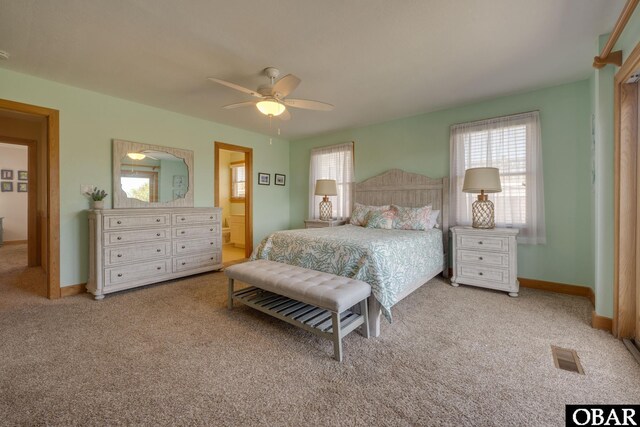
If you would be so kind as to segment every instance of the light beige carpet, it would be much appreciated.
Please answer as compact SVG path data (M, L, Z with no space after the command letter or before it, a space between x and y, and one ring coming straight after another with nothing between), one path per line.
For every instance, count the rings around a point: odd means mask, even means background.
M0 282L0 425L203 425L218 426L275 425L393 425L563 425L565 403L636 403L640 401L640 370L621 342L604 332L589 328L591 305L586 299L523 289L520 298L512 299L501 293L467 287L454 288L437 278L394 307L394 324L382 323L382 337L367 340L355 332L344 340L345 361L341 364L332 359L332 344L243 306L230 311L225 308L226 280L221 272L107 296L103 301L95 301L85 294L51 302L33 293L19 291L19 273L2 272ZM551 356L551 344L578 350L586 376L555 369ZM0 265L8 258L0 247Z

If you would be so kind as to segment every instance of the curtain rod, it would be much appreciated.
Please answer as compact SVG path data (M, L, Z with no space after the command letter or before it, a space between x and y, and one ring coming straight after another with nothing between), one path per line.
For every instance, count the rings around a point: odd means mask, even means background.
M622 65L622 51L611 52L628 22L640 0L627 0L627 1L608 39L599 56L594 57L593 67L599 69L608 64L613 64L619 67Z
M451 127L461 125L470 125L481 122L485 122L485 121L501 119L510 118L521 115L537 112L539 113L539 110L534 110L528 111L506 115L501 116L497 116L488 118L475 120L470 122L464 122L456 123L449 126Z

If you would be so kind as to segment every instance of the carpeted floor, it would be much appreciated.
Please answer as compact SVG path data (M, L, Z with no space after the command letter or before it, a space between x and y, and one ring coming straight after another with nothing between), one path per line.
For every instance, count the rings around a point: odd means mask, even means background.
M0 281L0 425L294 425L398 425L564 425L565 403L640 403L640 368L621 343L605 332L589 328L591 305L586 299L523 289L517 300L500 293L468 287L453 288L437 278L394 307L394 324L383 323L381 337L367 340L355 332L344 340L345 361L341 364L332 359L332 344L246 307L225 308L226 280L220 272L107 296L103 301L95 301L85 294L51 302L28 290L20 268L7 268L17 256L0 247ZM586 376L555 369L551 356L551 344L578 350Z

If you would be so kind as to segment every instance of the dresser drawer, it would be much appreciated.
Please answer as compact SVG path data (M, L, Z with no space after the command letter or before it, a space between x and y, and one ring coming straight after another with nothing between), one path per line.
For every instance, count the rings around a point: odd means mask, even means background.
M124 243L133 243L164 240L170 238L170 232L168 228L159 228L157 229L136 230L128 231L117 231L104 233L104 245L110 245Z
M480 265L464 264L459 264L457 267L457 274L462 279L471 279L481 281L489 281L505 285L509 283L509 270L505 269L485 267Z
M205 238L210 238L218 234L217 232L221 226L218 224L214 224L210 225L203 226L177 227L173 227L173 237L180 238L198 238L196 237Z
M471 249L484 250L508 252L509 250L509 238L507 237L490 236L472 235L459 234L457 237L457 244L458 248Z
M105 269L105 286L116 285L122 284L152 277L156 277L171 272L171 262L169 258L156 261L141 263L134 265L129 265L109 268Z
M501 253L482 251L462 250L458 250L457 259L459 263L472 263L489 266L502 267L509 267L509 253Z
M110 247L105 249L105 254L104 258L106 267L107 266L145 260L155 259L170 256L171 247L168 241L155 243L136 245Z
M174 241L173 244L173 255L182 255L192 253L212 253L215 251L219 251L221 247L221 241L217 237L213 237L209 239L184 240Z
M172 219L174 225L187 224L207 223L214 222L220 222L220 214L216 212L210 213L193 213L177 214L173 214L173 221Z
M138 227L157 226L166 227L170 225L170 214L160 214L158 215L121 216L106 216L103 218L105 230L114 230L128 228Z
M206 255L190 256L180 257L174 258L173 271L175 273L193 269L197 269L212 266L218 266L221 262L221 252L217 252Z

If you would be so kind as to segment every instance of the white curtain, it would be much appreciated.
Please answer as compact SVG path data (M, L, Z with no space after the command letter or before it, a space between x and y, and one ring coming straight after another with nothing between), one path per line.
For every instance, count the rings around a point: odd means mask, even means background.
M495 167L499 169L502 188L502 192L489 194L489 199L495 204L495 221L497 227L511 227L521 229L518 238L519 243L546 244L546 236L544 214L544 204L540 120L538 111L455 125L451 127L450 141L451 145L451 166L450 170L451 188L451 220L452 224L471 225L471 206L477 195L462 192L465 169L477 167Z
M354 147L353 142L312 149L310 161L309 198L309 218L314 219L319 218L319 204L323 196L315 196L315 184L317 179L332 179L336 180L338 195L330 197L333 210L333 217L341 220L349 217L351 212L353 195L354 177Z

